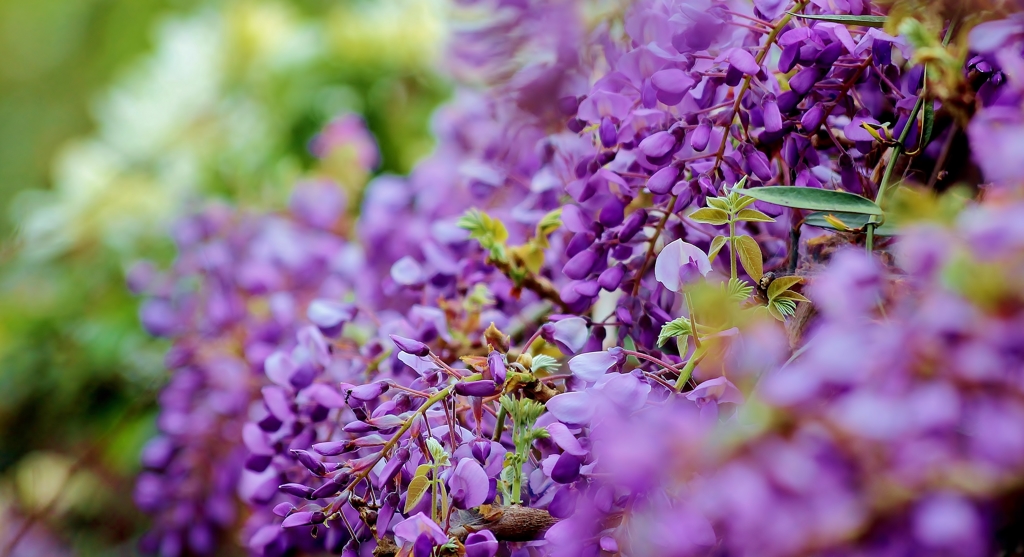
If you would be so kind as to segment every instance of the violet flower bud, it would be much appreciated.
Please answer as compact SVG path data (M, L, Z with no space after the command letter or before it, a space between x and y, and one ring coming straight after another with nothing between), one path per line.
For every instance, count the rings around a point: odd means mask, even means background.
M334 496L341 492L345 485L343 482L339 482L336 478L331 478L311 493L309 499L321 499Z
M645 209L640 209L630 214L620 229L618 235L619 242L629 242L637 233L641 231L646 224L648 215Z
M658 158L663 157L670 153L674 148L676 144L676 139L673 135L666 131L659 131L643 139L638 146L638 149L646 156L650 158Z
M551 471L551 479L557 483L564 484L572 483L578 479L582 462L579 457L568 453L562 453L558 458Z
M819 127L822 123L825 113L824 109L820 103L815 103L812 107L805 112L801 118L801 125L806 133L810 134L816 132Z
M649 178L646 186L653 194L662 195L669 193L676 182L679 175L679 169L673 165L669 165L659 170Z
M781 114L778 107L776 96L771 93L767 93L763 98L761 104L763 111L764 127L767 132L777 132L781 130L783 124Z
M618 132L615 125L609 117L604 117L599 127L598 134L603 147L610 148L616 145Z
M464 396L469 396L484 397L491 396L497 393L499 388L498 384L494 381L485 379L477 381L456 383L454 389L457 394Z
M695 151L702 152L707 149L710 140L713 124L709 118L703 117L691 136L691 146Z
M389 336L391 339L401 351L419 357L425 357L429 355L430 351L429 347L424 343L408 338L393 334Z
M596 252L590 249L587 249L573 256L563 267L563 273L569 278L575 280L581 280L588 276L592 269L597 263L598 256Z
M802 96L807 94L818 82L822 76L822 69L815 67L807 67L797 73L790 79L789 84L792 91Z
M348 396L362 402L368 402L378 399L383 393L387 392L390 386L386 381L378 381L376 382L355 387L348 391Z
M836 42L827 46L815 57L814 64L819 68L826 70L830 70L843 53L844 49L842 43Z
M297 460L312 473L318 476L322 476L326 474L327 470L324 464L315 458L307 451L299 449L293 449L289 451L296 460Z
M315 491L314 489L302 484L292 483L287 483L279 486L278 489L283 492L294 496L306 499L312 499Z
M762 152L749 144L744 144L742 148L742 153L744 154L745 160L752 173L761 181L767 181L771 179L773 175L771 167L766 155Z
M619 286L624 276L625 272L623 265L616 265L611 267L610 267L600 274L597 282L600 287L610 292L615 291Z
M487 363L489 372L494 381L500 385L505 383L507 372L507 367L503 355L499 352L495 351L491 351L488 356Z
M410 457L410 451L404 447L397 450L394 455L387 463L381 471L377 478L376 484L379 489L384 486L389 482L399 473L401 469L408 461Z
M787 73L795 67L800 49L800 43L793 43L786 46L781 53L778 63L778 70L782 73Z

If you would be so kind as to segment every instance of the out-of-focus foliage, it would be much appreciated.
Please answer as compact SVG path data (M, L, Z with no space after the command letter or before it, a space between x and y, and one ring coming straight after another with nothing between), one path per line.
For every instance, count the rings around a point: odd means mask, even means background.
M204 198L219 197L258 207L282 207L293 182L308 177L331 178L357 189L369 176L345 176L344 164L330 158L317 164L308 147L312 137L340 111L363 113L381 148L380 171L405 172L430 146L426 123L434 106L447 94L447 84L432 73L442 32L442 5L433 1L177 1L0 1L0 150L0 230L5 234L0 253L0 510L0 555L25 516L46 515L35 527L59 527L59 537L79 554L98 555L130 542L140 526L135 512L123 501L142 441L151 435L154 388L162 383L161 345L138 330L137 303L124 287L127 263L140 257L165 261L169 258L168 223ZM31 531L20 551L51 551L31 545ZM52 509L49 502L57 491L62 494Z

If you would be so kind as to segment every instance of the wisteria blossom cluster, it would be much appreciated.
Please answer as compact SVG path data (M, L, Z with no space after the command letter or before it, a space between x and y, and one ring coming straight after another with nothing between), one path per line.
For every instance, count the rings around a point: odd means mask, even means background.
M379 176L355 201L329 182L297 185L288 215L252 215L215 205L178 228L179 258L167 276L141 266L130 282L148 296L141 313L147 331L174 339L157 438L147 447L135 501L157 520L144 547L163 556L215 554L222 544L240 544L254 555L333 554L366 556L990 555L1019 548L1024 477L1024 227L1024 177L1015 149L1022 132L1024 26L1017 5L991 3L970 12L945 3L926 13L909 1L882 6L860 1L639 1L626 6L539 1L467 2L489 16L456 36L451 65L484 84L461 90L434 120L439 147L407 177ZM359 151L374 152L356 127L335 126ZM337 140L325 132L313 146Z

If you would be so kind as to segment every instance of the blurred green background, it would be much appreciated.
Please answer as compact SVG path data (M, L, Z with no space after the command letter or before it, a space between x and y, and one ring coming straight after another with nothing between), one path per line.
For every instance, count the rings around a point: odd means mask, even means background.
M404 172L431 147L428 124L433 108L449 94L449 83L433 72L445 31L443 0L0 0L0 557L6 556L15 537L21 538L11 555L133 555L135 539L145 524L132 507L130 493L140 445L152 433L155 396L163 382L162 344L142 334L137 321L137 302L124 287L124 274L131 262L144 257L165 265L174 254L166 232L175 217L208 199L219 199L267 209L283 208L290 186L299 178L317 172L306 143L332 116L349 111L363 114L382 148L381 172Z

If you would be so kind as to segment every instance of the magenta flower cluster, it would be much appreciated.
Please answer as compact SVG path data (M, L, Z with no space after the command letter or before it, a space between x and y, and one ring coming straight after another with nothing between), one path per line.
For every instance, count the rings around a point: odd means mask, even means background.
M134 501L154 519L142 550L165 557L220 554L235 546L258 556L310 555L381 556L993 555L1024 543L1024 218L1024 157L1015 156L1024 137L1024 19L998 7L973 18L955 14L934 29L934 13L891 26L885 8L863 0L797 1L641 0L620 11L569 0L493 1L476 3L494 16L455 37L450 61L464 85L433 122L438 148L406 177L378 175L356 203L329 181L298 184L286 213L265 214L213 204L174 229L179 255L166 273L142 263L130 272L130 286L145 297L140 316L147 332L173 340L156 436L144 450ZM311 144L317 157L346 141L369 172L378 152L357 118L338 119ZM935 199L955 178L968 188Z

